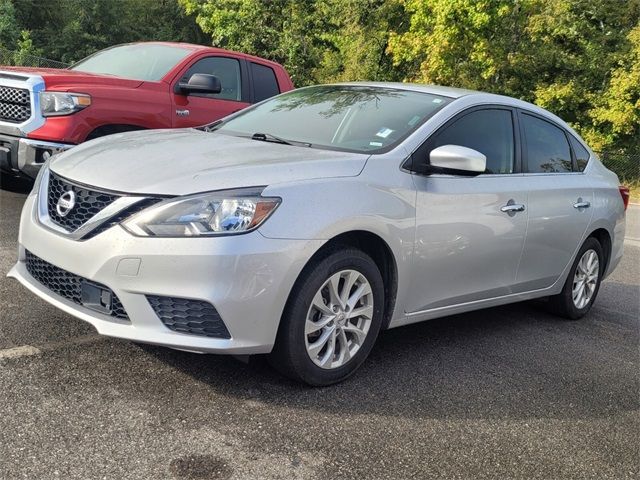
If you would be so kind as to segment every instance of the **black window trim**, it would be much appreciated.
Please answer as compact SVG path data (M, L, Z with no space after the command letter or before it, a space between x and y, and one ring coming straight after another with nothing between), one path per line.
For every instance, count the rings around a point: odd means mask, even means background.
M527 142L525 129L522 121L519 122L520 128L520 135L522 139L522 158L523 174L528 176L539 175L584 174L584 170L580 171L577 166L577 161L574 149L571 141L571 137L575 138L579 143L583 143L574 136L567 129L550 119L533 111L520 108L517 108L517 115L520 120L522 115L528 115L548 123L562 131L569 146L572 165L572 171L558 172L530 172L528 162L528 153L526 147ZM589 155L588 164L591 158L591 155ZM585 148L588 152L590 151Z
M433 132L417 147L403 164L401 168L415 174L422 175L442 175L449 176L449 174L443 174L432 172L426 172L414 167L414 162L418 162L421 157L427 157L427 150L430 150L429 142L442 131L447 128L460 119L467 115L480 110L505 110L510 112L513 124L514 148L514 160L513 171L507 174L503 173L481 173L474 177L488 177L513 175L522 173L522 159L523 149L521 139L521 132L519 122L519 117L515 107L502 104L483 104L468 107L458 112L450 118Z
M199 61L210 58L226 58L238 61L240 68L241 94L241 99L239 100L222 98L217 97L213 94L195 93L188 94L193 97L207 98L213 100L241 103L252 103L252 96L247 63L245 59L231 55L215 54L209 54L197 57L184 68L181 73L177 75L173 89L174 94L183 95L178 86L183 75Z
M575 135L568 131L565 132L568 137L570 147L572 152L572 156L574 161L573 165L574 169L574 173L579 173L584 174L590 164L592 156L590 149L579 137ZM577 154L576 156L573 143L574 141L580 145L586 151L588 155L587 159L587 163L581 172L577 163Z

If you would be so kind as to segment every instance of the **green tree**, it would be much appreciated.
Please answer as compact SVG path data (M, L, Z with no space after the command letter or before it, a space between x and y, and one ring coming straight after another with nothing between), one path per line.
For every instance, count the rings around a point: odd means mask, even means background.
M628 35L630 46L627 52L621 54L616 67L613 71L608 87L600 99L595 101L595 107L590 111L590 115L593 120L593 126L586 131L587 138L595 147L601 150L609 150L613 149L640 152L640 25L638 25Z
M208 43L208 39L196 24L195 18L188 15L176 0L14 0L18 25L30 30L35 45L42 49L44 56L71 63L80 59L100 49L117 44L137 41L154 40L181 41L195 43Z
M20 32L15 14L15 9L11 0L0 0L0 48L13 49L15 46L20 34Z
M23 65L32 66L30 57L39 56L42 54L42 50L35 47L31 38L29 30L23 30L17 44L18 47L13 54L13 63L16 65Z
M601 110L592 110L595 105L600 104L619 61L628 66L634 59L621 60L621 52L630 52L628 45L631 41L627 36L640 19L640 1L582 0L482 0L405 0L405 9L411 20L407 32L391 34L389 49L395 64L409 72L405 79L476 89L510 95L533 102L554 112L595 141L597 145L604 145L604 128L614 128ZM613 75L624 76L624 71Z
M316 80L322 82L368 80L401 80L404 76L402 70L394 67L391 57L386 53L390 32L403 30L404 11L400 0L327 0L318 3L318 11L325 18L331 19L331 26L326 32L320 34L325 46L321 65L316 75Z
M319 82L369 79L392 80L402 78L401 71L393 67L391 59L386 53L390 31L401 30L404 11L400 0L179 0L188 13L197 15L197 21L203 30L211 36L213 45L242 51L268 58L284 64L298 86Z
M627 150L639 149L639 128L640 0L82 0L0 0L0 45L27 54L35 51L49 58L73 62L97 50L119 43L146 40L169 40L209 44L266 57L285 65L297 86L323 82L359 80L404 80L464 87L514 96L544 106L571 123L598 149ZM20 37L20 30L28 30L27 37Z
M508 92L512 90L519 90L519 85L512 85L514 57L523 44L521 32L525 28L527 11L530 1L497 0L493 1L458 0L405 0L405 8L410 24L408 30L403 34L392 33L388 49L396 66L403 67L408 73L406 79L416 81L483 90Z
M533 65L537 80L534 86L533 101L538 104L555 112L584 132L589 128L589 109L602 95L619 58L620 51L628 49L628 32L637 24L640 17L640 2L633 0L627 2L582 0L565 0L557 2L538 2L528 21L527 30L533 49L521 54L526 64Z
M214 46L235 50L268 58L283 64L287 67L291 76L299 86L313 81L316 68L321 63L323 42L320 34L330 28L326 18L318 14L315 0L179 0L189 14L195 14L197 22L203 31L209 34Z

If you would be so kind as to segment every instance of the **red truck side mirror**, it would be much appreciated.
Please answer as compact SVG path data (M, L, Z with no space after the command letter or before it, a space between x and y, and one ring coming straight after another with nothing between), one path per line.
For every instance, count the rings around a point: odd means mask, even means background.
M218 77L209 74L195 73L189 79L187 83L181 82L177 85L181 93L187 95L196 93L203 94L217 94L221 92L222 88L221 83Z

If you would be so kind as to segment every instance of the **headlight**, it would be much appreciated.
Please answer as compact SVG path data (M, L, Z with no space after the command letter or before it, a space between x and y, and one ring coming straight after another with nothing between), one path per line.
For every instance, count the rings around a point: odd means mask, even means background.
M121 224L125 229L137 236L176 237L188 237L239 234L253 230L266 220L279 204L281 199L273 197L260 197L261 190L249 189L216 192L166 200L136 215Z
M45 91L40 93L40 105L42 116L59 116L72 114L91 105L91 96L84 94L61 92L49 92Z

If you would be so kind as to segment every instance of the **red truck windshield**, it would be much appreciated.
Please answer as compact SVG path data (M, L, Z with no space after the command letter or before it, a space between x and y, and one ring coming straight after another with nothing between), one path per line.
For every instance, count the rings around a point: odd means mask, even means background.
M82 60L71 67L70 69L90 73L112 75L125 78L148 81L160 81L177 63L190 54L191 50L177 46L154 44L129 44L114 47L100 51Z

